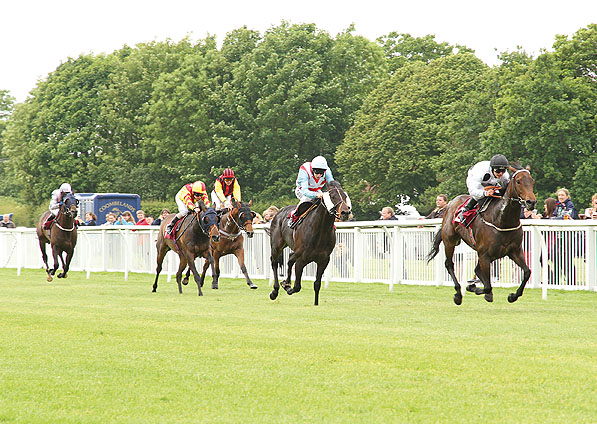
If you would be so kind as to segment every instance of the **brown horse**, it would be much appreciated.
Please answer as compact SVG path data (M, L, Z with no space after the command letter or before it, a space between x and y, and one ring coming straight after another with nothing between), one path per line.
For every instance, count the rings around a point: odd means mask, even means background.
M446 255L445 266L454 283L456 292L454 296L454 302L459 306L462 302L461 288L454 271L453 255L455 247L462 240L478 253L478 262L475 268L475 273L483 284L483 289L472 284L466 289L479 295L484 293L485 301L493 302L493 296L490 278L490 265L492 261L507 256L523 270L523 280L515 293L510 293L507 300L511 303L515 302L523 293L525 285L530 277L531 271L525 262L522 247L523 230L520 221L521 205L533 210L537 201L533 192L534 181L528 170L522 168L516 163L512 163L509 168L512 173L511 181L508 185L502 198L490 198L488 207L476 217L468 229L452 221L458 209L469 196L464 195L458 196L450 202L444 215L442 225L434 237L433 246L428 256L429 261L435 257L439 251L439 245L443 241Z
M47 277L47 281L51 282L59 266L58 257L62 264L62 272L57 275L58 278L66 278L73 255L75 246L77 241L77 228L75 222L78 201L72 193L67 193L60 204L58 215L52 223L49 231L44 229L43 226L51 212L47 211L42 214L36 226L36 231L38 238L43 261L46 267ZM46 246L50 242L54 264L53 269L49 269ZM66 258L62 255L66 252Z
M271 247L271 262L274 278L274 285L273 290L270 294L271 301L277 298L280 285L278 278L278 259L287 245L292 251L288 263L288 275L282 286L289 295L300 291L303 268L311 262L317 263L316 279L314 283L315 299L314 305L318 305L322 276L329 262L331 253L335 247L336 237L334 223L336 219L347 221L351 208L350 200L338 182L334 181L324 186L324 196L313 203L307 201L301 205L301 209L296 213L300 215L305 207L313 206L313 210L293 229L288 227L288 214L296 206L288 206L282 209L273 219L270 227ZM295 284L291 287L291 280L292 268L295 264Z
M193 273L198 289L198 295L202 297L203 278L199 276L194 262L195 258L200 256L206 258L214 271L214 261L211 248L211 241L218 241L219 234L217 214L213 208L206 208L203 202L199 202L199 208L188 214L182 219L175 239L165 238L165 231L168 224L173 218L174 214L167 215L161 224L157 242L157 260L156 275L152 292L156 292L163 261L166 254L169 250L173 250L179 255L179 266L176 276L179 293L182 294L182 288L181 284L182 274L187 264ZM217 278L213 272L214 278L211 288L217 288Z
M253 202L245 203L233 201L232 208L222 216L220 223L220 240L216 242L212 242L212 246L215 265L215 277L217 282L220 275L219 261L221 257L230 254L234 254L245 277L247 285L252 289L259 288L253 283L248 275L246 267L244 263L244 238L242 232L245 231L249 239L253 237L252 219L255 217L255 213L251 211L250 207ZM209 263L205 261L201 278L204 279ZM183 284L187 284L190 270L188 270Z

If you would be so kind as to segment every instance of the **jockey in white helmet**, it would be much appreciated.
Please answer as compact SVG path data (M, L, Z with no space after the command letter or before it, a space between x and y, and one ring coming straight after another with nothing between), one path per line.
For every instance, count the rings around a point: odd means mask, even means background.
M61 201L62 203L63 198L66 193L72 193L72 189L69 183L62 183L60 188L53 191L51 201L49 206L50 214L47 218L44 224L44 229L50 229L51 224L58 214Z

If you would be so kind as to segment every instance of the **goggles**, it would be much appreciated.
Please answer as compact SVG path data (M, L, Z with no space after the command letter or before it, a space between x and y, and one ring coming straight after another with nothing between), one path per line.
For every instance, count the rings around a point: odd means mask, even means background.
M499 173L504 173L506 170L506 168L501 167L499 168L494 168L494 172Z
M313 173L316 174L321 174L319 175L325 174L325 169L317 168L313 168Z

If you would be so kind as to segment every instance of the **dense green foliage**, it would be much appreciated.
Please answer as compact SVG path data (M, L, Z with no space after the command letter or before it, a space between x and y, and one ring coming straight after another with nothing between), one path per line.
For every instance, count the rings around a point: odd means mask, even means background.
M17 197L32 205L46 203L50 193L61 181L69 181L78 192L135 192L144 198L169 202L182 184L201 178L209 187L225 167L235 168L245 197L261 205L290 203L298 167L318 154L326 156L335 174L352 196L357 219L375 218L378 208L408 199L422 212L429 211L438 192L452 196L463 192L466 172L471 165L498 152L531 167L540 201L565 186L579 208L586 206L595 190L597 105L597 24L582 28L573 37L557 36L552 51L533 58L522 52L501 53L501 66L487 67L466 46L437 42L432 35L419 38L393 32L373 41L354 35L352 26L334 37L312 24L292 25L284 22L262 34L243 27L229 33L219 48L213 37L194 42L188 39L126 46L108 55L85 55L67 60L32 90L26 102L15 105L8 92L0 90L0 195Z
M0 357L0 421L13 423L269 423L323 422L328 423L426 423L430 422L469 423L592 423L596 422L595 396L597 311L595 293L575 291L550 291L546 302L541 299L541 290L531 289L514 305L506 301L508 289L495 289L496 301L491 304L470 294L459 308L452 303L453 288L397 285L392 293L382 284L331 283L329 289L322 289L321 305L314 308L312 284L306 283L301 293L269 301L267 281L256 281L260 289L250 291L242 280L221 279L220 290L207 289L201 299L190 284L180 296L174 283L162 276L157 293L151 293L152 274L130 274L127 282L121 273L92 273L88 280L83 272L70 272L68 279L47 284L43 270L26 270L17 278L15 269L0 269Z

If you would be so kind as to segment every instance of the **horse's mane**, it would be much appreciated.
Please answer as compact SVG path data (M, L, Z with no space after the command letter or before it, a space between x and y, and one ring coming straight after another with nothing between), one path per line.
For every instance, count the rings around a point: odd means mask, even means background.
M338 181L334 180L335 181L328 182L327 185L329 187L342 188L341 184Z

